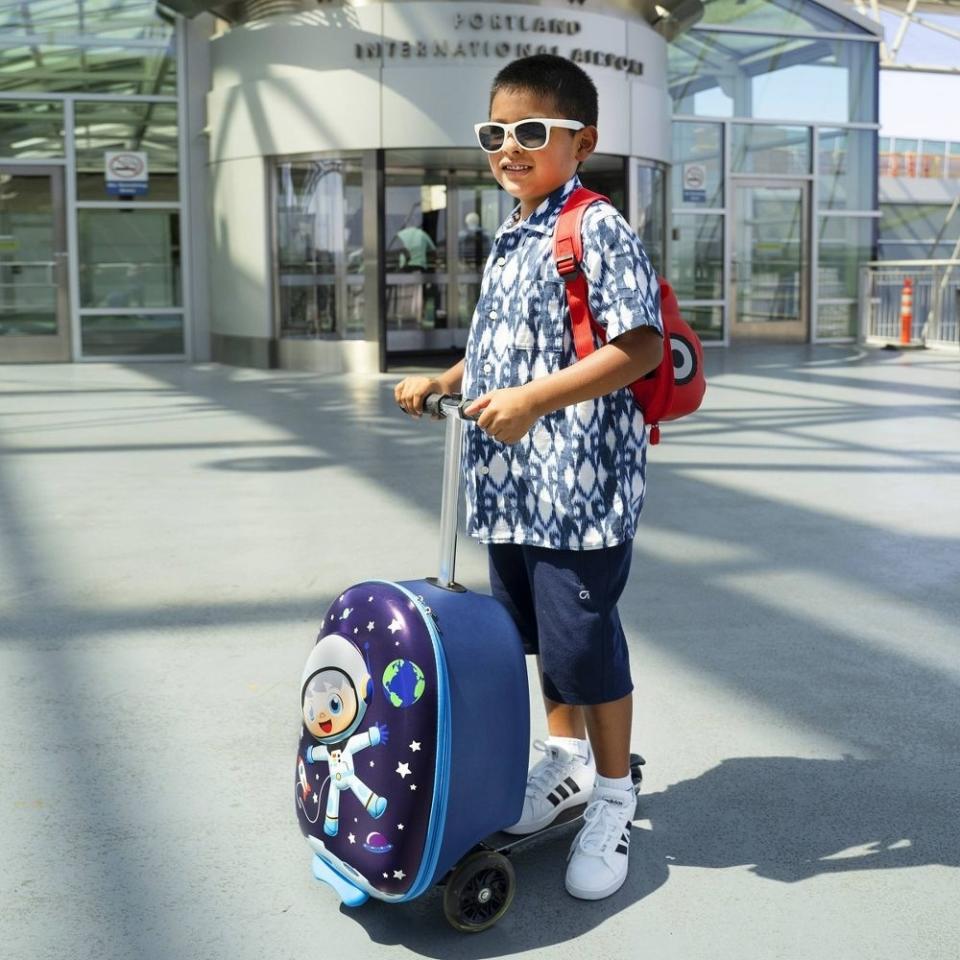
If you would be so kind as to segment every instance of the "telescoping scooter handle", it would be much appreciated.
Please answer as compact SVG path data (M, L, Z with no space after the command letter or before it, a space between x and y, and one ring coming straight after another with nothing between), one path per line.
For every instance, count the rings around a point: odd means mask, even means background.
M465 411L474 401L457 394L431 394L424 400L424 411L446 420L446 429L441 504L439 573L437 578L427 578L431 582L444 589L459 591L465 590L454 580L461 468L461 452L464 420L475 420L477 417L468 417Z

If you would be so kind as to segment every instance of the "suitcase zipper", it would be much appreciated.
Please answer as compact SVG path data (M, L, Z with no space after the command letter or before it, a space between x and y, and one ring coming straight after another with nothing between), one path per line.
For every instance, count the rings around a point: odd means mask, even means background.
M425 605L418 597L399 584L392 583L412 600L428 628L433 645L437 672L438 715L437 720L437 765L432 806L420 869L415 880L401 900L411 900L418 896L429 886L436 871L443 839L447 812L448 784L450 773L450 757L449 742L451 727L449 696L449 683L445 659L436 626L432 616L426 613Z

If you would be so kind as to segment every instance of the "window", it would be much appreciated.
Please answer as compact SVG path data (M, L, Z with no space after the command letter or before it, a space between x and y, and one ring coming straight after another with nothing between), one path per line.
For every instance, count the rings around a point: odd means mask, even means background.
M81 200L105 201L118 198L107 193L105 171L105 152L110 151L134 151L147 153L147 193L139 195L141 199L152 202L178 200L178 136L176 103L117 102L77 102L75 109L75 126L77 169L77 197Z
M810 172L810 130L805 127L788 127L745 124L735 124L732 129L732 171L738 173L788 175L804 175Z
M875 209L875 186L873 158L875 153L875 132L868 131L821 128L819 132L818 149L819 175L819 207L864 211Z
M348 158L322 158L309 160L278 162L274 172L274 191L276 210L276 240L278 271L278 332L280 337L309 338L339 333L362 333L364 325L364 263L362 176L360 160Z
M875 89L878 54L875 43L808 37L745 34L696 28L678 37L668 48L668 83L675 114L816 122L876 122L877 112Z
M62 102L23 101L0 101L0 158L38 159L61 158L65 155Z

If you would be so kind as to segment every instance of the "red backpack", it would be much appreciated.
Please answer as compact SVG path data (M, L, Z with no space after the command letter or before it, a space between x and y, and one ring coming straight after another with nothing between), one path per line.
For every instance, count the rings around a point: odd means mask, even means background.
M670 350L664 350L661 362L656 369L629 385L650 429L650 444L658 444L660 437L659 421L677 419L693 412L700 406L706 388L701 341L681 316L673 287L664 279L659 277L662 317L665 338L669 338ZM606 331L594 321L589 311L588 286L580 266L582 255L581 223L586 208L595 201L607 201L606 197L581 187L572 193L562 208L554 231L553 252L557 269L565 284L577 356L580 360L595 350L594 332L602 345L606 342Z

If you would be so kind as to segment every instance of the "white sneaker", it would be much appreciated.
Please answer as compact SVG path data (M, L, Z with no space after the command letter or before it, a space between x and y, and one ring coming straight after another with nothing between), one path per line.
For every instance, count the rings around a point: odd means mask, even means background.
M605 790L596 794L584 814L584 825L574 840L569 854L565 883L567 891L574 897L591 900L602 899L616 892L624 883L627 873L631 825L636 806L636 795L633 791Z
M558 743L536 740L532 746L547 755L529 771L522 814L517 823L504 829L506 833L523 835L531 833L546 827L562 812L568 808L589 801L592 795L596 772L594 758L588 744L585 757Z

